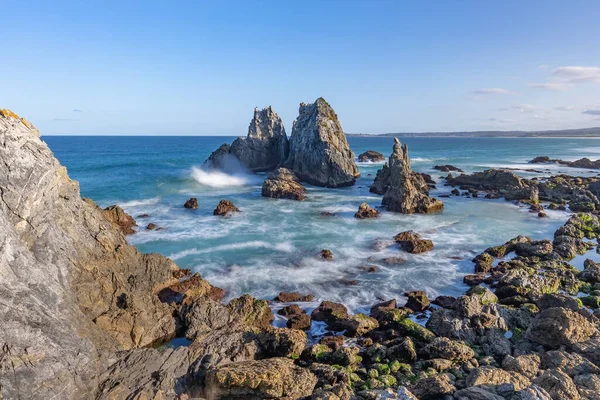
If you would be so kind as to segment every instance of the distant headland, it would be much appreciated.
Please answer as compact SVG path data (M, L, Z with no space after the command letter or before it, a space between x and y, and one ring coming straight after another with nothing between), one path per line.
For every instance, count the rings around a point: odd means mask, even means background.
M378 137L467 137L542 137L546 138L573 137L600 137L600 127L594 127L590 128L555 130L531 131L479 131L457 132L423 132L419 133L405 132L386 133L382 134L356 133L347 133L347 136Z

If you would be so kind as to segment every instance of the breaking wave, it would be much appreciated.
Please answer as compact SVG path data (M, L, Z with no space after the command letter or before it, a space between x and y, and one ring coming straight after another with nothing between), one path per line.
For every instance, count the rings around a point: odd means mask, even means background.
M207 171L200 168L192 167L192 178L197 182L203 185L217 188L243 186L253 183L256 179L252 175L243 173L235 174L229 174L216 170Z

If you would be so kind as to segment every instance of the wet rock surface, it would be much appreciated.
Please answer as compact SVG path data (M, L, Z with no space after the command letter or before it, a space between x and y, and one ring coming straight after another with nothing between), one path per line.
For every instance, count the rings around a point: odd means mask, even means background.
M213 212L213 215L218 216L227 216L233 213L239 212L240 210L229 200L224 199L219 202L219 203Z
M386 157L382 154L376 151L372 150L368 150L360 154L358 157L359 162L375 162L384 161Z

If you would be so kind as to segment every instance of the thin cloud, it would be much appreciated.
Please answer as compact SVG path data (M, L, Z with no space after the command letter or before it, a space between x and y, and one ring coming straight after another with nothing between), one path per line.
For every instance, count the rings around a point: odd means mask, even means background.
M80 113L81 113L84 111L80 109L73 109L73 112Z
M553 108L558 111L570 111L574 110L574 107L570 106L560 106Z
M567 85L563 83L555 83L547 82L545 83L530 83L529 82L528 87L532 88L549 90L556 91L560 91L564 90L568 88L568 85Z
M562 79L567 79L568 82L575 83L596 82L600 82L600 67L569 66L556 68L553 72L553 75Z
M600 109L594 110L595 109L590 109L582 112L583 114L595 116L600 116Z
M481 88L483 89L479 89L472 91L472 94L479 96L480 95L501 94L512 94L514 93L510 91L502 88Z
M521 104L519 105L513 105L509 107L501 109L501 110L506 111L511 110L516 111L520 113L530 113L540 109L538 107L528 104Z

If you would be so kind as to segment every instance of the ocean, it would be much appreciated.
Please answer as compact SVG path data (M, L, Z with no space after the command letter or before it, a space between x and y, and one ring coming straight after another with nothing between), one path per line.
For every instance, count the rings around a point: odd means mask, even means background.
M102 207L117 203L138 220L139 231L127 239L142 252L157 252L171 258L182 268L189 268L227 291L227 299L248 293L258 298L271 299L281 291L296 291L313 294L317 301L323 299L345 303L352 311L364 311L377 301L393 298L401 299L404 292L417 289L426 290L429 296L462 294L466 288L462 281L464 275L474 272L471 258L485 248L502 243L520 234L537 239L552 238L553 232L569 217L565 211L548 211L548 218L539 218L525 207L502 200L458 197L444 198L444 212L430 215L406 215L384 212L375 220L357 220L353 216L362 201L378 207L382 197L369 192L369 187L382 163L358 163L361 175L353 187L336 189L320 188L308 185L308 199L302 202L262 198L260 189L267 174L242 174L234 176L201 171L199 166L220 144L233 141L234 137L187 137L43 136L72 179L79 180L82 196L91 198ZM434 165L451 164L470 172L496 167L536 169L542 173L514 171L527 177L566 173L572 175L595 175L599 172L554 165L530 165L526 161L541 155L571 160L583 157L600 158L600 139L488 138L399 138L408 144L413 170L430 173L439 185L430 193L434 196L450 192L441 178L447 174L431 169ZM421 255L404 254L395 246L382 249L378 244L390 240L396 234L409 228L434 241L435 250ZM376 150L389 157L394 140L390 137L348 137L350 145L356 155L367 150ZM242 211L228 218L215 217L211 213L221 199L231 199ZM183 203L191 197L196 197L200 207L196 210L183 209ZM317 255L325 247L334 253L333 261L321 261ZM391 265L382 260L391 257L405 257L405 263ZM164 228L155 232L144 230L149 222ZM377 272L366 272L364 266L377 266ZM321 216L324 211L335 213L332 217Z

